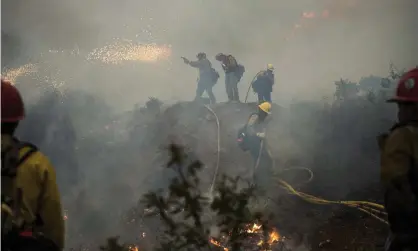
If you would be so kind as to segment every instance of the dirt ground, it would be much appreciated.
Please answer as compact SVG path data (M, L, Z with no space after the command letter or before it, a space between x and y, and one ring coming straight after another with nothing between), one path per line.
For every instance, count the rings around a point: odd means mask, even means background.
M311 251L344 251L348 250L365 251L378 251L383 249L388 230L387 225L376 219L366 214L355 209L346 207L342 205L314 205L293 196L289 195L282 199L283 203L292 210L279 216L279 220L283 228L289 231L283 235L298 233L307 236L306 241ZM380 195L380 191L374 187L370 190L357 193L350 194L347 199L355 199L373 201L379 202ZM284 215L292 215L290 216L282 216Z
M318 227L311 239L312 251L320 250L325 251L330 250L334 251L351 250L368 250L372 251L377 250L383 250L384 243L387 233L387 226L370 216L365 215L353 209L347 208L342 208L334 212L334 216L327 221L318 226Z

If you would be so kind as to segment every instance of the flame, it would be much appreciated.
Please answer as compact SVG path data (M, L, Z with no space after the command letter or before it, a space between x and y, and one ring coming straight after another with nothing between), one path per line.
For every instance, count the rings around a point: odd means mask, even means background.
M138 247L135 245L131 246L129 246L129 251L139 251Z
M263 242L264 244L262 233L263 235L262 229L262 225L254 223L247 226L249 227L243 231L247 232L245 233L255 234L256 238L260 238L256 245L259 246L263 245ZM272 245L280 241L281 237L277 230L273 228L268 237L268 246L270 249ZM224 246L221 242L216 240L213 238L211 238L210 241L213 245L220 247L224 249L224 251L228 251L228 248Z
M216 246L220 247L224 249L224 251L228 251L228 248L224 247L221 243L212 238L210 239L210 243L211 243Z
M34 64L29 63L16 68L8 69L5 70L4 74L1 74L5 77L4 78L10 81L14 84L14 83L18 77L27 75L37 72L37 66Z
M276 232L278 231L274 229L270 234L269 239L269 243L271 244L275 242L278 242L280 240L280 236L278 232Z
M97 48L90 53L87 57L88 60L97 60L109 64L119 64L125 61L133 61L154 62L160 60L168 59L171 54L171 46L167 45L160 46L156 44L138 44L128 40L121 41L117 41L116 43L105 46L101 48Z
M273 230L269 235L269 237L268 244L271 245L279 241L280 240L280 236L278 232L276 231L278 230L273 229ZM261 240L256 244L259 246L261 246L264 242L265 241Z
M260 232L260 230L262 226L254 223L251 228L247 229L246 232L249 233L255 233Z

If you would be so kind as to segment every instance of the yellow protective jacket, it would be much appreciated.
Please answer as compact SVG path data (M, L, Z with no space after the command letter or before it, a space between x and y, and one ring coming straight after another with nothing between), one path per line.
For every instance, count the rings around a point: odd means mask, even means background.
M418 234L418 123L411 123L404 124L398 124L393 127L388 135L384 135L380 137L379 143L381 151L381 179L385 188L385 206L388 213L388 217L391 229L394 233L405 234Z
M26 224L32 227L33 233L42 233L48 239L55 243L59 250L62 250L64 246L64 222L60 196L56 180L55 170L46 156L38 151L28 157L17 169L17 173L15 177L2 176L1 190L2 196L6 196L16 201L16 192L19 187L22 192L22 205L20 209L20 214ZM1 135L1 146L2 152L12 144L13 140L11 136ZM19 151L19 157L21 157L31 148L25 147Z

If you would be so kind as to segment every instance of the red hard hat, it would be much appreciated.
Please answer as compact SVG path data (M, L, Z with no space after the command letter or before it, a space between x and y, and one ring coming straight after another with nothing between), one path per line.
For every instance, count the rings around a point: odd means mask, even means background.
M25 117L25 113L23 101L21 96L19 92L16 87L12 85L8 80L1 79L1 122L16 122L21 120Z
M390 102L418 102L418 67L415 68L405 73L400 79L398 83L398 84L395 97L392 98L387 101Z

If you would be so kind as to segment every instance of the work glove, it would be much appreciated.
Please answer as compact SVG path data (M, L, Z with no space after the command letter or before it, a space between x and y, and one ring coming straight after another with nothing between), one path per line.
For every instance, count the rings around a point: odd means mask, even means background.
M257 133L256 136L260 138L265 138L265 133L263 132L259 133Z

